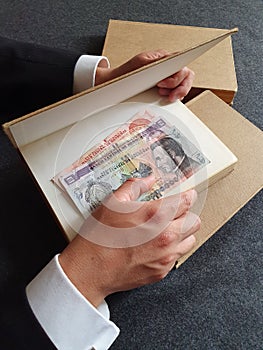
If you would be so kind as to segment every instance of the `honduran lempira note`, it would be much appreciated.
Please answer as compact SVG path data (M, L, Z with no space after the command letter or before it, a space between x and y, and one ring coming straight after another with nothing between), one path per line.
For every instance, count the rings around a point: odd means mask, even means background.
M189 141L175 125L171 125L161 114L150 109L138 111L131 119L86 152L76 161L56 175L53 180L58 186L66 191L85 218L91 212L111 193L118 189L128 179L132 177L144 177L154 174L156 181L151 190L141 196L138 200L152 200L160 198L210 162L205 156L190 140Z

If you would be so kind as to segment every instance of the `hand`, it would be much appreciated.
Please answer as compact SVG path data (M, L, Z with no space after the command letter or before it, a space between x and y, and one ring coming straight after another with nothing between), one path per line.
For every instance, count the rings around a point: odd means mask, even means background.
M59 260L62 267L68 277L83 295L96 307L101 303L106 296L115 292L127 290L158 281L164 278L173 267L177 260L193 248L196 240L193 234L200 228L200 218L188 211L196 198L196 192L191 190L180 195L175 195L149 202L140 202L135 200L144 192L150 190L154 182L154 177L145 178L129 180L123 185L100 206L94 211L93 215L87 218L79 233L60 255ZM136 233L148 236L149 240L142 244L123 248L112 248L94 243L89 240L89 233L97 235L103 234L108 238L116 228L121 229L121 235L129 234L131 229ZM159 235L156 228L160 231Z
M134 70L165 57L168 57L170 54L166 51L161 49L158 50L140 53L122 65L118 67L114 68L108 68L98 67L96 72L96 76L95 83L97 85L120 76ZM178 99L181 100L187 95L191 88L193 83L194 77L194 72L185 66L183 69L169 77L157 83L158 91L161 96L167 96L170 102L173 102Z

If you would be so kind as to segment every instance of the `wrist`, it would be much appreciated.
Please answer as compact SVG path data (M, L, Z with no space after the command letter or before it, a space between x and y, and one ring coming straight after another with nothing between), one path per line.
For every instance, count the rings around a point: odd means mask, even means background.
M100 264L96 255L91 251L89 252L85 246L86 240L78 235L64 250L59 256L59 262L64 272L71 282L79 291L93 306L97 308L103 301L107 295L100 286L100 273L101 269Z
M103 67L98 66L96 70L95 81L95 86L96 86L100 84L104 83L113 79L118 75L116 75L114 73L115 70L111 68Z

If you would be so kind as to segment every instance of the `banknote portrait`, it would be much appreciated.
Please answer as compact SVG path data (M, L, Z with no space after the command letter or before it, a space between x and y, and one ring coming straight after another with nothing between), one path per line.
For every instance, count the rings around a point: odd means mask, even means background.
M189 177L200 167L201 163L187 155L184 150L181 144L176 140L170 136L166 136L161 138L150 145L153 155L154 160L158 169L165 173L181 173L187 178Z

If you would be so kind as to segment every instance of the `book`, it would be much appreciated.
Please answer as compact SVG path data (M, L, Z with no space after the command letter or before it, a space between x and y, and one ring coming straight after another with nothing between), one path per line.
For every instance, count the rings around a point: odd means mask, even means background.
M90 118L80 121L70 129L64 139L63 144L57 157L57 168L59 172L53 179L60 189L66 192L85 218L102 199L102 194L107 195L115 190L130 177L144 177L154 173L156 179L156 183L150 192L143 195L142 200L156 199L166 195L179 193L191 188L195 188L200 191L231 171L238 159L182 102L168 103L165 98L160 98L154 88L149 90L121 103L94 114ZM73 146L78 157L64 169L64 162L70 153ZM58 164L61 158L63 165ZM100 129L100 125L108 126ZM99 194L99 200L97 197L96 190ZM78 143L77 147L75 139Z
M223 177L209 186L209 190L205 193L205 204L200 215L202 224L200 230L196 233L197 243L193 249L187 254L180 258L177 267L180 267L189 258L254 196L263 188L263 173L257 171L263 167L263 159L260 152L255 151L263 148L263 132L230 106L225 103L213 93L207 90L190 101L186 103L187 108L193 112L199 119L213 131L228 148L232 150L238 159L234 171ZM33 143L31 147L27 146L27 152L17 149L22 156L40 191L43 195L54 217L61 229L61 231L69 241L75 236L77 228L70 226L65 218L61 213L56 197L55 188L48 179L55 174L54 170L55 156L51 149L46 149L52 146L43 139L38 141L39 145L38 147ZM58 150L60 142L63 138L63 133L60 139L54 149ZM248 156L253 153L253 157ZM55 143L56 135L53 140Z
M107 136L109 129L109 113L112 108L124 108L127 112L127 105L139 105L144 104L153 105L161 109L172 118L170 122L174 122L172 115L176 115L176 119L181 120L182 126L187 120L195 125L198 132L195 136L198 142L202 143L202 151L210 161L206 168L211 170L208 176L210 184L217 181L231 171L236 163L236 157L181 101L171 104L160 99L153 87L157 82L178 70L236 31L232 30L220 34L207 41L164 59L101 85L37 111L8 123L3 126L5 131L22 156L38 185L68 240L70 240L75 236L83 222L84 218L65 194L53 184L51 180L57 173L76 160L83 149L83 144L87 143L88 135L92 136L96 135L100 137ZM120 123L126 122L130 117L130 113L117 113L115 117L111 115L111 120ZM205 139L212 143L217 150L213 152L213 147L207 147ZM93 146L99 139L93 138L89 146ZM195 186L189 177L187 187ZM188 132L185 127L184 134Z
M208 40L214 36L225 32L225 29L175 25L175 24L150 23L129 21L115 20L111 19L109 22L102 53L109 58L112 67L115 67L123 63L136 54L141 52L160 48L165 49L169 52L179 52L200 42L200 40ZM198 94L205 90L210 90L228 104L232 104L237 91L237 83L231 37L227 37L220 43L190 63L189 66L195 73L195 77L192 88L186 99L190 100Z

